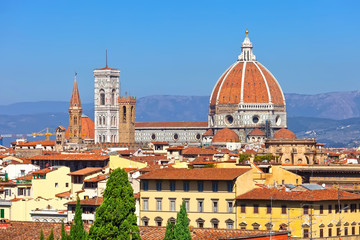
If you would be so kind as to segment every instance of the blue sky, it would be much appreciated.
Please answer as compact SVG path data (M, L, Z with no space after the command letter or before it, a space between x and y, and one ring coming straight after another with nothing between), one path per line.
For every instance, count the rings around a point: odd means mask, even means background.
M105 49L108 49L108 65L121 70L122 91L138 97L153 95L209 95L218 78L237 58L241 50L241 44L245 36L244 32L248 27L256 58L271 71L280 83L285 93L301 93L310 94L334 91L360 90L360 80L358 75L360 32L359 1L183 1L3 1L0 8L0 25L1 29L0 46L0 104L7 104L16 102L52 100L69 101L73 84L74 72L78 72L78 83L82 102L93 102L93 69L105 67Z

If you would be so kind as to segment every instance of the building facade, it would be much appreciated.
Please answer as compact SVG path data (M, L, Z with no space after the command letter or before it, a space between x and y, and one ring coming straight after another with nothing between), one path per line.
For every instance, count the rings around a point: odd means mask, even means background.
M81 144L82 142L82 127L81 123L82 123L81 119L82 113L82 109L80 97L76 79L76 76L75 76L72 94L70 102L69 110L69 143Z

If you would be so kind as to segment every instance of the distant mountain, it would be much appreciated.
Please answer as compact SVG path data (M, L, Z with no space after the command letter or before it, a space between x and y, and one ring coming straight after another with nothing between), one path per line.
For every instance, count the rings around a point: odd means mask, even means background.
M330 146L358 146L360 139L360 91L354 91L350 92L336 92L312 95L294 94L285 94L287 103L288 123L288 127L299 137L316 137L318 141L326 143ZM39 102L26 102L7 105L0 105L0 134L13 133L19 133L23 134L37 132L47 127L53 129L60 125L67 127L68 123L68 102L54 101L43 101ZM136 112L136 122L158 121L162 122L173 121L207 121L209 96L178 96L161 95L157 96L150 96L137 99ZM94 108L93 103L83 103L83 113L87 115L92 119L94 115Z

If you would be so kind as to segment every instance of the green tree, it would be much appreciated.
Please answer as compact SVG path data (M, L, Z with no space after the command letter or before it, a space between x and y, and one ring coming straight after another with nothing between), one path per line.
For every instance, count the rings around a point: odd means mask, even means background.
M133 190L129 182L127 173L122 169L117 168L111 173L108 179L103 197L103 202L96 210L96 214L95 221L89 232L89 239L127 239L140 240L139 229L137 225L137 218L135 214L135 199L133 194Z
M69 237L66 232L65 229L64 222L62 222L61 231L61 239L59 240L68 240L69 238Z
M175 240L174 231L174 224L169 221L167 223L166 229L165 236L163 240Z
M87 235L83 225L82 216L82 210L79 197L77 197L77 202L75 212L74 220L74 224L71 225L70 234L70 239L75 240L82 240L86 239L86 235Z
M247 153L240 153L239 156L239 163L245 163L245 161L249 160L251 156L251 154Z
M42 229L41 228L40 236L40 240L45 240L45 237Z
M187 214L185 206L185 202L183 202L177 215L176 226L175 224L174 230L174 234L175 240L191 240L191 234L189 228L189 223Z
M47 238L47 240L54 240L54 234L53 229L52 227L51 232Z

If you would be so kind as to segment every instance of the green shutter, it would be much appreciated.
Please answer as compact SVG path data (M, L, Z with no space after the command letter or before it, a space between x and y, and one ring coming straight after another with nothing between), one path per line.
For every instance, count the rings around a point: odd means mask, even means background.
M0 218L4 218L5 214L4 213L4 209L0 209Z

